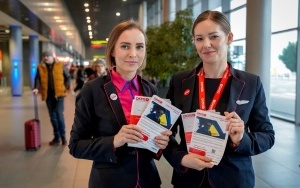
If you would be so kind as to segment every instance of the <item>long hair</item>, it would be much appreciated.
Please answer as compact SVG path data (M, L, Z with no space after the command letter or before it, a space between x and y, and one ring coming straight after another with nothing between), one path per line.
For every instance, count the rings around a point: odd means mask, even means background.
M140 31L141 31L145 38L145 44L146 42L146 35L142 28L141 27L136 21L132 20L128 20L120 23L114 27L109 36L109 39L106 48L106 64L109 70L110 69L117 64L116 63L115 59L112 55L115 45L118 39L123 32L127 30L133 29L137 29ZM146 66L146 54L147 56L146 49L146 43L145 45L145 56L142 64L140 68L139 69L141 70L145 68Z

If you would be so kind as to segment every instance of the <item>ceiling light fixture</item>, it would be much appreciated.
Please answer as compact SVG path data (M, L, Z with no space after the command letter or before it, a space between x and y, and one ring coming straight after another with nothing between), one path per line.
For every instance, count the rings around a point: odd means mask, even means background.
M66 33L67 36L72 36L73 35L72 32L68 31Z
M45 11L47 11L51 12L52 10L52 8L44 8Z
M64 25L60 25L61 30L67 30L67 27Z

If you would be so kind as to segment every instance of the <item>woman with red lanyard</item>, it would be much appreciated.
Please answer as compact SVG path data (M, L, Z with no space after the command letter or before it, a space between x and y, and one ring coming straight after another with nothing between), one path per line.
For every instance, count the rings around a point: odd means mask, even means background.
M275 140L273 127L270 120L263 87L259 77L255 75L242 71L233 68L227 60L227 55L228 45L233 41L233 35L227 18L221 12L207 10L199 15L195 21L192 28L192 32L196 49L202 61L196 68L180 72L174 75L171 80L169 90L166 97L172 101L172 104L181 109L183 113L194 112L198 109L205 110L210 110L225 116L227 120L226 129L229 135L227 145L223 157L219 164L214 166L211 162L211 158L194 154L188 154L185 139L183 127L181 119L177 120L181 140L179 144L172 138L169 144L164 151L164 156L174 168L172 182L175 188L197 188L201 187L206 188L212 187L217 188L251 188L255 186L255 178L251 156L259 154L269 149L273 146ZM173 126L173 131L174 137L177 132L177 126Z
M159 188L161 184L161 180L155 164L154 159L159 159L160 155L145 149L130 147L126 144L141 142L143 137L142 130L138 127L130 123L130 113L133 99L135 95L144 96L151 96L157 93L156 87L151 83L141 78L136 72L145 67L146 49L146 36L140 25L134 21L130 20L121 23L114 27L110 34L106 49L106 60L109 70L107 74L96 78L86 83L85 84L76 98L76 104L74 122L72 127L69 147L71 155L77 158L93 160L93 164L90 175L89 182L89 188ZM152 141L161 149L165 149L169 141L169 136L173 133L169 130L165 130Z

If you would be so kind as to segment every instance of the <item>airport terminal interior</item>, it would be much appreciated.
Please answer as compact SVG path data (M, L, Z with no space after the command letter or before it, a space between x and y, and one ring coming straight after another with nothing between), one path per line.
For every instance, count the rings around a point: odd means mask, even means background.
M36 151L26 151L24 133L24 121L29 119L34 118L33 96L29 88L24 91L23 97L11 97L8 91L1 91L0 96L0 105L1 123L0 136L1 140L0 145L0 187L7 188L83 188L87 187L92 162L88 160L76 159L69 154L69 150L67 146L49 146L49 142L53 137L52 130L45 102L38 97L38 109L41 126L41 134L42 146ZM299 159L300 153L300 127L288 122L273 118L271 118L276 134L276 141L274 146L268 151L264 153L253 157L253 162L256 175L256 188L296 188L300 187L300 163ZM162 181L162 188L171 188L171 183L172 168L163 157L156 162ZM74 116L75 98L70 91L65 100L65 111L66 131L70 132Z
M30 68L33 64L28 58L34 56L35 63L39 61L39 53L50 47L59 57L71 56L67 61L68 67L75 62L82 65L88 63L97 58L104 57L105 47L102 43L108 35L113 26L122 20L132 17L140 21L145 29L149 26L159 25L166 21L174 20L176 11L192 9L194 19L202 11L208 9L221 11L229 17L234 39L230 47L229 57L234 68L252 72L260 76L264 85L271 119L275 132L275 144L271 149L252 158L255 172L255 188L300 188L300 182L300 84L298 76L300 71L300 61L295 57L300 57L299 44L299 0L211 0L112 0L108 1L94 0L63 1L49 0L44 2L37 0L30 1L22 0L13 1L3 0L0 4L0 147L0 187L7 188L87 188L92 161L72 157L69 153L68 146L49 146L49 141L53 139L52 129L46 105L39 95L37 99L38 115L41 126L41 146L38 150L27 151L25 147L24 122L35 117L34 100L31 89L32 73ZM76 94L69 90L64 102L65 108L64 114L68 141L74 116ZM172 167L163 157L156 162L162 182L161 188L171 188ZM21 49L10 39L16 37L9 34L9 29L13 29L17 25L22 25L23 55L18 65L14 64L11 54L19 55ZM54 16L56 3L59 8L61 17L66 16L65 26L61 26L58 16L54 21L48 19L48 15ZM22 78L14 77L13 68L22 69L23 73ZM38 37L39 45L32 45L31 41L32 34ZM85 3L90 3L91 13L89 19L81 15L86 14L88 5ZM92 18L93 32L88 28L85 22ZM66 27L72 27L72 32L64 32ZM120 17L114 17L118 12ZM253 28L258 28L251 34ZM73 88L75 84L74 78L72 84ZM95 48L94 44L101 45ZM35 28L36 24L40 26Z

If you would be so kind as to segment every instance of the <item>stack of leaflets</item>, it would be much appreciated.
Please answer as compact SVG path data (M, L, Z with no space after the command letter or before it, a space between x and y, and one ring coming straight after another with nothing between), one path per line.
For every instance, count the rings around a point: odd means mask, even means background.
M174 106L166 99L161 98L156 95L151 96L153 97L135 96L132 105L130 123L135 124L140 127L141 127L143 136L144 136L143 141L138 143L128 143L128 147L133 147L144 148L156 153L159 151L159 147L155 145L154 138L159 135L164 131L168 129L171 129L174 124L179 117L182 111Z
M210 111L197 110L196 112L188 113L181 114L185 135L187 147L189 153L193 153L212 158L212 164L218 165L223 156L225 149L228 137L228 133L229 132L225 131L227 121L224 116L218 114Z

